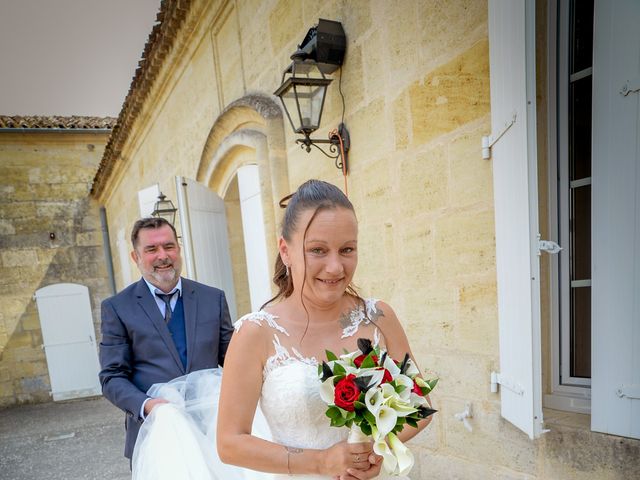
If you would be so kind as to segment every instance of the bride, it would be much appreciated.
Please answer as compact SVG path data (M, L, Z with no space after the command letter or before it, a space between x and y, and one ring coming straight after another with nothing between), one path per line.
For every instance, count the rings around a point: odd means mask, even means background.
M378 477L383 459L373 452L371 443L347 443L348 429L331 427L325 413L327 406L320 396L318 364L326 359L325 349L333 352L356 351L358 338L369 338L387 350L392 358L402 358L411 351L406 335L393 310L385 302L361 298L351 285L358 259L358 227L353 205L336 186L317 180L308 180L290 196L284 217L274 278L279 291L262 309L238 319L226 356L223 376L217 371L207 371L162 386L152 396L176 397L172 404L157 408L143 426L133 459L133 479L160 478L181 462L188 471L173 477L194 479L279 478L302 476L308 480L363 480ZM430 422L430 417L419 422L417 428L407 427L398 436L403 442L413 437ZM168 438L181 439L171 446ZM219 403L217 388L222 376ZM217 410L217 434L214 428Z
M320 397L317 364L326 358L325 350L336 352L357 350L357 338L379 339L393 358L401 358L411 350L406 336L393 310L383 302L362 299L351 286L358 259L357 221L351 201L336 187L323 181L310 180L299 187L289 200L284 217L274 280L279 289L278 294L261 311L247 315L238 321L226 357L219 408L217 449L223 462L255 470L283 475L310 475L303 478L323 479L339 477L343 480L361 480L377 477L382 463L369 443L351 444L346 442L348 429L331 427L325 413L327 407ZM251 434L252 422L258 402L269 426L273 440L267 441ZM430 419L420 421L418 429L406 427L399 436L405 442L429 423Z

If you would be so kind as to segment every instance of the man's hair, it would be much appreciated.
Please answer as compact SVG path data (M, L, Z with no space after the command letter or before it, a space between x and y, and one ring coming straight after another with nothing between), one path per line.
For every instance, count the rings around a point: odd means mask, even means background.
M161 227L165 225L169 226L173 232L177 242L177 235L176 231L174 227L170 222L165 219L161 217L147 217L138 220L135 222L132 229L131 238L132 245L134 250L137 248L139 233L141 229L156 229Z

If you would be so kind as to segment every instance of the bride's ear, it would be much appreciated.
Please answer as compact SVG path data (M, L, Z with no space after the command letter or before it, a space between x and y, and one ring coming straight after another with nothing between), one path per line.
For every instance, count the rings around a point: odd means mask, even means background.
M289 252L288 253L289 248L286 241L283 237L280 237L278 241L278 248L281 259L286 266L290 265Z

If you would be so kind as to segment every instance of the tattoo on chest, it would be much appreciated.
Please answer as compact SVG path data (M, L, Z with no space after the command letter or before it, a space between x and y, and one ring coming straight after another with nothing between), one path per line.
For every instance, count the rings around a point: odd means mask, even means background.
M348 328L354 324L354 320L358 322L358 318L361 314L361 308L359 307L347 312L345 312L340 315L339 322L340 326L344 329ZM374 310L370 313L369 317L369 321L375 323L382 317L384 317L384 312L376 306L374 306ZM361 317L362 320L367 321Z

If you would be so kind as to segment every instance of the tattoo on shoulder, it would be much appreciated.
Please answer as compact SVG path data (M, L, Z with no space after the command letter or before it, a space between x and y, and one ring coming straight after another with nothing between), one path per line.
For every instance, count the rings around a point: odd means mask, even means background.
M381 309L376 305L375 307L374 305L374 310L371 315L371 320L372 322L376 322L380 317L384 317L385 316L383 310Z

